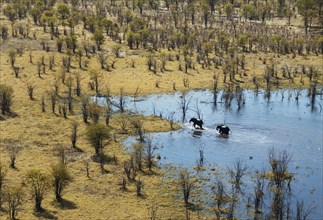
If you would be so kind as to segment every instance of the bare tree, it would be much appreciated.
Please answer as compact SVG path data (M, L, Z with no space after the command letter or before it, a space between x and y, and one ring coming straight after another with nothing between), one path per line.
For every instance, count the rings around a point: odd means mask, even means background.
M152 168L154 164L153 157L154 159L154 151L158 149L158 147L152 143L152 137L150 136L148 136L146 140L145 147L145 153L146 163L149 170L151 171Z
M34 90L35 86L33 84L29 83L27 83L27 87L28 93L30 100L34 100L33 93L34 95Z
M75 76L76 80L76 95L79 96L81 95L81 77L79 72L77 72Z
M180 107L182 111L182 120L184 123L186 116L186 114L189 108L190 100L191 99L187 99L186 94L184 91L181 96L180 105Z
M45 112L45 106L46 108L45 101L45 96L43 95L41 99L41 102L42 112Z
M235 189L239 192L241 191L241 187L242 181L243 176L246 175L247 170L247 166L243 164L241 160L237 160L234 165L233 169L229 168L228 167L228 171L231 181L234 185Z
M141 171L143 170L144 148L143 144L141 143L137 143L132 146L133 150L132 151L132 155L131 155L133 159L133 161L135 165L137 170Z
M196 104L194 110L193 111L198 115L196 116L200 119L202 119L201 109L199 107L199 102L200 101L196 100Z
M185 168L181 168L179 172L179 184L181 188L182 191L185 204L188 205L189 203L190 193L191 195L192 190L194 190L195 185L196 181L195 180L191 175L189 171Z
M311 215L314 211L315 207L311 205L310 205L306 207L304 203L304 201L297 201L296 208L296 214L295 219L298 220L304 220L309 219L310 213Z
M140 179L136 180L135 185L136 183L136 193L138 197L141 197L142 195L142 189L144 186L144 185L143 181L139 178Z
M269 151L269 163L271 167L272 174L271 181L279 188L283 188L285 181L290 181L293 175L288 172L288 166L291 159L291 155L288 154L287 151L277 152L278 151L274 149L276 148L271 148Z
M100 51L101 52L98 52L97 56L98 60L101 65L101 69L105 69L106 68L106 64L108 55L104 52Z
M120 88L119 98L118 102L113 102L112 104L119 109L122 114L125 110L125 106L126 102L124 95L124 89L122 88Z
M205 147L201 146L199 148L199 157L197 161L197 166L199 171L203 166L204 162L204 148Z
M22 149L22 147L23 147L21 142L16 140L8 139L6 140L4 140L3 144L9 155L10 159L10 168L16 168L15 163L16 163L16 159L19 153Z
M149 219L152 220L156 220L158 219L157 215L158 209L158 205L156 203L152 203L149 209Z
M261 208L262 208L264 193L265 182L264 179L264 172L260 173L261 172L256 172L255 178L254 193L254 206L255 218L257 218L257 215L262 212Z
M144 123L141 117L137 116L135 116L135 117L131 119L131 123L134 127L136 131L136 132L139 137L140 142L144 142L145 138L144 136L145 132L143 128L143 123Z
M124 115L126 114L121 114L117 119L118 124L119 124L121 129L121 133L126 134L128 133L127 129L129 122L128 116Z
M220 220L222 215L225 213L226 213L225 205L228 201L228 197L226 192L224 186L223 182L221 180L217 180L217 181L214 188L214 192L215 196L214 201L215 202L214 209L215 214L217 218L217 220Z
M88 123L89 111L89 99L86 97L82 99L81 108L83 119L84 122L87 123Z
M94 82L96 94L99 95L99 82L101 77L101 73L99 71L95 70L91 70L89 73L90 77L90 79Z
M10 187L7 191L5 195L5 199L8 205L8 211L9 219L12 220L16 220L17 218L18 212L20 209L21 204L22 206L23 193L22 188L12 187Z
M71 133L71 137L72 147L75 148L76 148L77 137L78 129L79 124L78 123L74 121L73 123L72 121L72 128L71 126L72 130Z
M1 209L3 201L3 188L4 184L7 171L6 171L4 167L1 163L0 161L0 209Z

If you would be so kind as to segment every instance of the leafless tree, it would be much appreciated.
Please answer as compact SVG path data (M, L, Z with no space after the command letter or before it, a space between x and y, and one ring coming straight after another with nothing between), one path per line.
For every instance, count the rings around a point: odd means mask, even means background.
M32 84L28 82L27 85L28 94L30 99L30 100L34 100L33 93L34 95L34 90L35 86Z
M262 212L261 207L262 209L263 199L265 195L264 190L265 185L264 176L264 171L261 173L256 171L255 179L254 192L253 198L254 196L254 206L255 218L257 218L257 215Z
M81 77L79 72L78 71L75 75L76 81L76 95L79 96L81 95Z
M117 121L121 128L121 132L125 134L128 132L127 129L129 123L129 119L128 118L125 114L121 114L118 118Z
M226 212L225 206L228 201L228 197L223 183L221 180L217 180L217 181L214 187L214 196L215 194L214 200L215 204L214 207L214 211L217 218L217 220L220 220L223 214L227 213Z
M144 147L142 143L137 143L133 145L132 157L135 164L137 170L142 171L143 169L144 150Z
M0 209L2 208L3 198L2 200L3 196L3 188L5 180L5 179L7 172L3 165L2 165L0 161Z
M131 119L131 123L134 127L136 131L136 132L139 137L140 142L144 142L145 138L144 135L145 137L145 132L143 128L143 124L144 122L141 117L137 116L136 116Z
M144 186L144 185L143 181L139 178L139 179L135 181L136 187L136 193L138 197L141 197L142 195L142 190Z
M153 137L149 136L146 138L145 147L145 153L146 163L149 170L151 171L152 168L154 164L153 157L154 159L154 151L158 149L158 147L152 143L152 138Z
M192 190L194 190L196 182L195 180L190 173L186 168L181 168L179 172L179 184L181 188L182 191L185 204L188 205L189 203L190 193L191 195Z
M190 100L191 99L187 99L186 94L184 91L181 96L180 104L180 108L182 111L182 120L184 123L186 116L186 114L189 108Z
M9 219L12 220L16 220L17 218L18 213L22 204L23 197L23 193L22 188L14 187L10 187L7 191L4 197L8 205L8 211Z
M306 207L304 203L304 201L297 201L296 206L296 214L295 219L298 220L304 220L309 219L310 214L312 214L314 212L315 208L313 205L310 205Z
M72 147L75 148L76 148L77 137L78 129L79 124L77 122L73 121L71 125L71 139Z
M200 101L196 100L196 104L194 110L192 110L196 113L198 118L201 119L202 119L202 117L201 110L199 106L199 102Z
M81 108L83 119L83 121L86 123L88 123L88 118L90 113L89 112L89 99L86 97L85 97L82 99Z
M105 69L106 68L106 64L108 56L105 52L100 51L100 52L97 53L97 57L99 62L101 65L101 69Z
M16 168L15 163L18 155L21 150L22 150L23 146L21 142L16 140L8 139L7 139L3 141L3 144L9 155L10 159L10 168Z
M285 151L277 152L276 148L271 148L268 154L269 158L269 162L273 177L272 175L271 181L279 188L283 188L284 184L286 181L290 181L292 177L290 173L288 171L288 166L290 162L291 158L291 155L287 153L287 151L283 150Z
M241 191L241 184L243 183L242 180L243 176L245 176L247 172L247 166L242 164L244 163L240 160L237 160L235 163L233 168L228 168L228 171L231 181L234 185L235 189L239 192Z
M149 209L149 219L152 220L156 220L159 218L157 217L158 215L157 216L158 210L158 205L156 203L152 203Z

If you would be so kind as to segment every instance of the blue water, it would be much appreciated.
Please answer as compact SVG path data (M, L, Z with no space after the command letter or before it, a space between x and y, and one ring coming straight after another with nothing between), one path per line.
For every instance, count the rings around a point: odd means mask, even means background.
M189 103L186 120L182 123L181 102L182 93L154 95L139 98L142 100L134 103L132 97L127 97L126 109L145 115L160 115L167 119L174 111L174 120L180 123L183 128L177 131L153 134L153 143L160 147L156 152L162 158L158 163L165 164L169 163L189 167L195 166L199 155L199 149L204 148L204 164L215 164L221 168L232 167L237 158L241 160L248 166L249 170L259 170L264 169L269 170L268 159L268 150L273 147L278 151L286 150L292 157L289 167L290 172L295 173L295 179L292 183L294 199L303 200L308 205L313 203L316 207L315 213L311 214L310 219L322 219L323 194L322 189L322 151L323 135L322 120L323 116L322 109L322 96L317 96L314 108L310 104L310 100L307 96L307 91L302 91L298 101L295 100L296 91L290 90L273 91L269 100L265 98L263 92L256 94L251 91L244 91L245 103L238 111L237 101L233 100L230 108L226 108L221 99L222 91L218 94L216 106L213 101L213 94L207 90L202 91L192 91L186 94L185 98ZM200 111L207 129L196 135L193 128L187 121L192 117L196 117L197 105ZM215 129L217 125L224 122L229 126L232 132L227 139L218 135ZM135 137L130 137L125 140L125 144L128 148L135 141Z

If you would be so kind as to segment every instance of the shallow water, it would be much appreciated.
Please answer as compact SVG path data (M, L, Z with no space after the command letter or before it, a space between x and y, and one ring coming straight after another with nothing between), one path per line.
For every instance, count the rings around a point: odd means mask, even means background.
M216 164L222 168L231 167L237 159L241 159L251 170L269 169L268 162L268 150L273 147L278 150L285 150L293 156L288 169L295 174L295 179L292 183L294 193L298 200L303 200L308 204L314 202L316 206L315 213L311 215L311 219L322 219L323 196L322 189L322 138L323 134L322 121L322 97L317 95L315 109L311 108L309 99L306 95L308 91L302 91L297 103L295 99L296 90L281 90L273 92L269 102L261 91L258 95L251 91L245 91L245 105L237 111L237 104L234 99L230 108L226 108L221 101L221 93L218 94L217 105L213 101L213 94L209 91L192 91L186 94L186 99L190 101L190 109L187 113L187 120L182 124L183 128L178 131L153 134L153 142L159 146L157 153L161 155L160 163L164 164L169 163L194 167L199 156L199 149L204 147L204 163L211 164ZM154 95L142 97L140 102L134 102L128 97L126 109L147 115L161 115L167 119L173 111L175 121L181 121L182 115L180 107L181 93L170 94ZM197 134L187 121L192 117L196 117L196 108L197 104L201 111L206 129ZM232 132L227 139L218 135L215 129L218 124L224 122L229 126ZM130 137L125 140L125 145L129 147L135 141L135 137Z

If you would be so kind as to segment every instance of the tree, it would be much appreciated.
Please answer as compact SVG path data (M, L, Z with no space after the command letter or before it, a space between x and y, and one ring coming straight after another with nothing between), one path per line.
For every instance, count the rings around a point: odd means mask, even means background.
M68 5L61 3L62 4L58 4L56 10L60 16L61 19L64 20L68 18L70 14L70 11Z
M106 53L102 51L103 52L98 52L97 56L98 60L101 65L101 69L105 69L105 67L107 62L108 54L106 54Z
M50 186L50 180L48 176L40 171L41 170L32 169L34 170L30 170L27 174L27 182L30 184L33 198L34 198L35 204L35 211L37 212L42 211L42 209L41 205L45 195L48 191Z
M304 17L304 25L306 36L308 32L309 20L314 14L313 12L317 9L315 7L316 3L315 0L297 0L296 5L298 9L300 14Z
M88 127L86 133L87 138L90 144L94 147L96 156L100 156L105 145L104 141L108 140L110 137L110 132L107 126L104 125L100 123L96 123L98 124L93 124Z
M119 58L120 55L121 45L117 45L113 46L111 50L112 50L112 53L116 56L114 57Z
M3 199L2 201L3 195L3 191L2 191L4 184L6 173L6 171L4 167L1 163L0 161L0 208L1 210Z
M41 17L41 19L40 19L43 24L46 25L47 23L48 27L49 25L51 29L51 33L53 36L55 32L54 28L56 21L56 15L54 10L48 10L46 11L45 11Z
M143 9L145 5L146 1L144 0L137 0L137 7L139 8L140 14L141 16L143 13Z
M146 162L147 166L150 171L151 171L152 168L154 164L153 157L154 159L154 151L159 148L158 147L152 143L152 137L148 137L146 142L145 145L145 149L144 147Z
M29 12L29 13L33 18L34 23L37 25L39 20L42 13L40 8L38 6L34 6Z
M227 18L227 19L231 19L234 12L234 9L232 4L229 3L225 5L224 10L226 14Z
M16 66L15 65L16 57L17 54L16 51L12 50L9 50L8 54L11 66L12 67Z
M99 79L101 78L101 74L100 71L94 70L90 70L89 75L90 75L90 79L94 82L95 86L95 90L97 95L99 95Z
M93 39L95 42L97 46L97 49L100 50L101 50L101 46L102 46L105 40L105 39L104 35L103 35L101 30L98 28L97 27L93 35Z
M77 133L79 124L78 123L74 121L73 123L72 121L72 128L71 137L72 147L75 148L76 148L77 137Z
M5 150L6 149L9 155L10 159L10 168L16 168L15 166L15 162L18 154L21 150L22 149L22 145L20 141L8 139L4 141Z
M0 104L1 112L3 115L7 113L11 113L11 107L13 103L13 89L9 85L1 84L0 85Z
M186 93L182 93L180 104L180 107L182 111L182 120L184 123L186 116L186 114L189 108L190 100L189 98L187 101Z
M205 28L207 28L208 24L209 17L210 13L210 8L211 10L210 4L206 1L208 0L201 0L201 9L203 16L203 17Z
M59 201L62 197L63 192L70 183L72 181L72 177L69 172L66 166L66 164L60 162L51 166L51 184L54 190L55 196L57 201Z
M241 6L242 10L242 14L245 18L246 19L254 19L256 12L256 11L253 5L249 4L245 4Z
M223 182L221 180L217 180L217 181L214 187L213 186L214 194L214 211L217 218L219 220L221 219L222 214L226 212L225 204L228 203L229 199L226 192Z
M7 191L5 195L5 199L8 205L8 211L9 219L11 220L15 220L17 216L19 209L22 203L23 193L22 194L22 189L17 187L10 187Z
M182 190L185 204L188 205L189 203L189 199L191 192L194 188L196 182L194 178L192 178L192 177L188 170L184 168L182 168L179 173L179 183Z
M67 49L72 50L74 54L77 46L77 37L74 35L70 35L66 37L65 40L66 45Z

